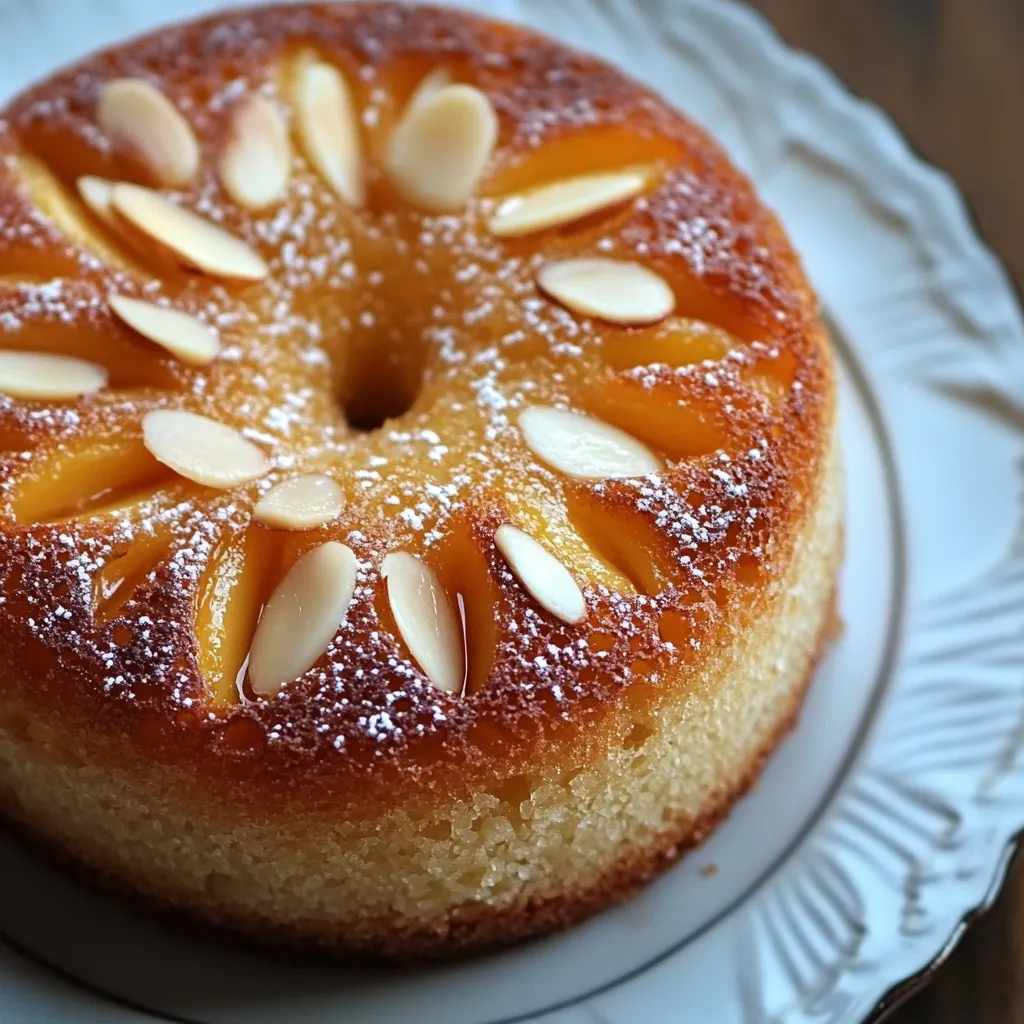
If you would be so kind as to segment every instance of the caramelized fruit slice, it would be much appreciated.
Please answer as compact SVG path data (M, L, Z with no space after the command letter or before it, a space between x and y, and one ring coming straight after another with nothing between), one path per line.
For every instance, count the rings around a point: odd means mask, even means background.
M126 602L130 600L149 576L165 559L171 543L166 531L160 530L153 533L143 533L135 537L121 554L109 560L97 571L92 580L94 616L98 622L105 623L116 617Z
M88 513L92 509L109 504L118 496L140 491L167 474L146 449L141 439L121 435L74 440L75 447L63 446L48 453L38 453L12 485L10 495L11 509L20 523L36 523Z
M575 577L606 588L610 591L629 596L636 595L636 589L631 580L594 550L570 520L562 494L540 494L534 490L509 496L506 514L515 519L519 526L551 551L557 551L560 560Z
M438 581L450 607L458 609L458 626L465 651L465 693L470 694L483 689L494 665L496 647L499 639L499 605L501 594L487 557L487 547L483 530L460 518L450 523L431 557Z
M631 582L637 592L647 595L656 594L675 582L680 575L680 569L667 550L665 539L653 523L635 508L635 494L620 493L604 488L599 492L582 483L576 483L567 488L566 499L570 521L592 550L604 561Z
M681 155L681 147L676 141L657 135L639 135L627 127L601 126L574 128L556 137L545 140L539 147L507 147L498 155L501 162L488 176L487 194L502 196L546 185L553 181L604 172L621 172L624 167L643 166L654 168L676 163Z
M770 322L766 324L758 310L749 303L738 303L731 294L725 294L707 277L694 274L677 265L673 274L664 266L659 268L671 283L676 296L676 308L681 315L711 324L745 342L753 342L772 332L778 325Z
M687 459L730 447L729 440L733 433L719 401L700 394L696 387L680 397L680 383L669 374L660 375L652 374L622 374L590 384L578 398L587 410L663 453L670 459Z
M170 387L176 382L173 369L140 349L137 340L90 318L83 322L44 313L45 320L27 319L19 329L2 332L3 348L20 353L47 354L79 360L83 357L105 374L107 386L116 389L135 389L147 387ZM85 288L79 293L66 289L68 304L75 302L78 294L90 302L95 301L92 289Z
M93 254L107 264L119 269L129 268L133 265L125 252L114 243L109 234L99 230L78 201L42 162L26 154L21 154L14 158L13 171L25 187L33 205L78 249ZM48 277L74 277L78 272L78 267L65 256L34 247L25 251L20 251L15 238L13 244L6 243L0 250L0 271L7 271L6 259L11 259L11 270L17 269L24 272L38 272ZM90 179L85 189L95 198L102 189L102 179Z
M210 688L215 702L228 704L238 700L253 636L272 582L271 576L276 562L272 535L258 529L249 529L241 538L233 537L212 557L199 589L195 625L195 633L201 670Z
M772 405L777 406L782 404L791 393L797 370L797 360L795 354L787 349L769 348L765 351L765 346L752 346L751 357L744 366L741 374L743 379L765 396Z
M703 321L679 317L674 317L660 324L643 330L626 333L608 332L601 342L602 359L614 370L624 370L657 364L675 368L707 362L716 362L726 357L730 351L742 350L742 343L729 333Z

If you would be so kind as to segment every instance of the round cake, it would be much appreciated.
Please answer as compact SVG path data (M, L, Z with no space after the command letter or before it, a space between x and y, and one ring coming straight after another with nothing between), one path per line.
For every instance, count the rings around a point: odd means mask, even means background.
M0 772L0 807L30 836L118 888L262 943L319 949L336 958L419 959L468 954L565 926L627 895L708 835L752 782L793 721L831 629L841 542L841 486L832 360L814 297L782 228L710 138L658 96L604 63L521 28L435 7L359 3L253 9L165 30L97 55L16 98L0 117Z

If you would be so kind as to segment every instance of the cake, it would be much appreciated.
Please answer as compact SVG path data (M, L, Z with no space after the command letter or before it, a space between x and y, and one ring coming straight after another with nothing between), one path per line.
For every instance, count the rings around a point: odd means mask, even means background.
M0 117L0 685L0 808L30 837L139 901L265 944L348 960L411 961L468 955L565 927L630 894L714 830L791 726L830 632L841 547L841 483L832 359L814 296L782 228L711 138L657 95L604 63L526 29L436 7L354 3L253 9L167 29L89 58L14 99Z

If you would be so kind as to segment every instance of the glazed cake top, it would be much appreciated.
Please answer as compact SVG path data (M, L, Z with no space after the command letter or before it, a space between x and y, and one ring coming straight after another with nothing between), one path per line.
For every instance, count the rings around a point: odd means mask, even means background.
M120 757L206 766L234 779L302 777L318 794L371 793L400 774L432 786L479 771L507 772L537 744L579 744L605 708L656 702L660 680L698 677L701 662L754 617L785 563L826 449L833 389L829 357L813 298L780 227L708 137L658 97L604 64L525 30L439 9L378 3L256 9L166 30L91 58L15 99L0 120L0 411L4 558L0 571L0 656L8 688ZM248 662L258 618L299 558L332 540L352 554L319 565L318 614L284 615L272 645L285 660L326 627L299 677L254 690ZM313 525L293 530L253 509L276 483L316 474ZM188 314L169 324L147 306L116 307L120 296ZM221 230L208 234L173 218L184 208ZM195 412L216 423L160 419L165 410ZM384 558L397 552L408 558L383 580ZM443 173L428 180L438 150Z

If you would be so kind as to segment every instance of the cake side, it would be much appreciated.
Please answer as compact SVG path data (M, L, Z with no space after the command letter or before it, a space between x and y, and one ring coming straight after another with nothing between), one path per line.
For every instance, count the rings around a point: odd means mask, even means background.
M149 784L136 773L102 771L66 763L62 738L44 722L23 720L21 736L3 732L0 756L5 811L35 834L73 854L114 886L164 910L224 928L260 945L314 949L331 958L408 961L477 953L567 926L633 893L649 878L706 838L758 776L765 759L795 723L806 687L835 629L835 582L843 550L841 461L837 434L823 472L818 502L797 539L788 574L774 588L764 614L746 625L682 694L666 685L666 699L624 745L615 709L594 725L605 751L581 766L549 756L472 801L434 806L391 804L381 818L362 823L271 812L262 819L250 800L234 803L235 813L209 814L208 788L189 776L157 774Z

